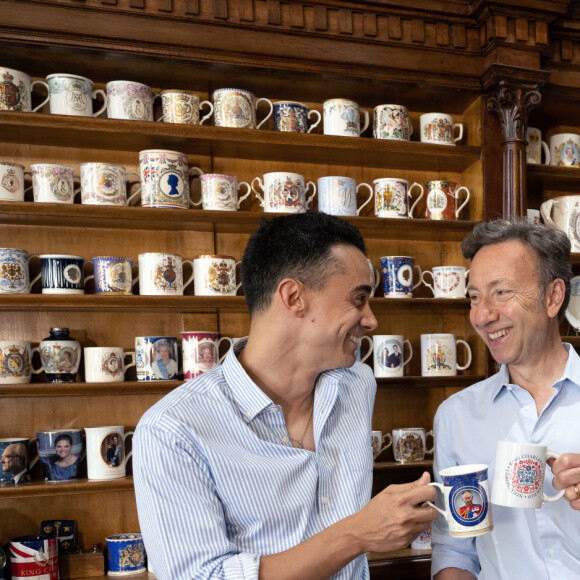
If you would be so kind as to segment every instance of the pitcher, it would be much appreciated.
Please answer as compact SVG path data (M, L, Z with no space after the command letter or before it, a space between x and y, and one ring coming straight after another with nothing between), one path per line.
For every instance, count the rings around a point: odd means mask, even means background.
M571 239L571 252L580 252L580 223L578 223L580 211L580 196L569 195L550 199L540 205L540 210L544 223L554 226L563 231Z

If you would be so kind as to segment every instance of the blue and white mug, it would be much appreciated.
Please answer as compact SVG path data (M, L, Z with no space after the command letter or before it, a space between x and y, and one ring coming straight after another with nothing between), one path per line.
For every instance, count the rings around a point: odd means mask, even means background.
M30 257L27 251L22 249L8 248L0 248L0 294L26 293L30 293L31 287L29 272L29 265Z
M368 183L361 183L357 186L356 180L348 177L336 176L326 176L318 179L319 211L330 215L341 216L354 216L359 215L362 209L372 200L373 194L373 189ZM357 209L357 194L361 188L367 188L369 192L369 196L363 204Z
M144 336L135 338L135 355L138 381L146 381L173 380L178 378L178 360L177 339L174 337Z
M92 257L92 261L94 268L95 293L106 295L116 295L121 294L128 295L132 295L132 270L133 260L129 258L104 256Z
M39 256L41 260L41 264L42 294L84 294L84 277L83 270L84 260L82 256L53 254L44 254Z
M79 466L84 457L84 444L81 429L54 429L37 432L38 451L45 481L51 483L74 480L78 478Z
M386 256L380 258L384 289L384 297L393 298L411 298L413 295L413 290L420 285L422 272L420 266L415 264L414 258L407 256ZM413 277L414 269L418 269L418 277L419 281L413 285Z
M108 557L108 575L117 576L131 575L140 573L146 571L145 564L145 550L142 535L138 533L115 534L106 538Z
M303 103L292 101L278 101L273 104L274 110L274 129L277 131L299 133L309 133L321 123L321 115L319 111L315 110L311 110ZM307 124L312 115L317 119L309 128Z

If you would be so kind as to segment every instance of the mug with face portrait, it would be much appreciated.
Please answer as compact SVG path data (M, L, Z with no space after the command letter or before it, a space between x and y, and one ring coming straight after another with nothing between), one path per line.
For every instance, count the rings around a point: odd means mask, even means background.
M433 454L434 446L427 450L426 441L428 436L433 437L433 430L426 432L424 428L417 427L405 428L396 429L392 430L393 450L394 457L397 462L405 463L424 460L426 454Z
M56 429L37 432L38 450L45 481L51 483L57 483L77 479L79 466L84 456L84 447L81 429Z
M29 461L29 438L4 438L0 439L0 487L23 484L31 481L30 470L38 460L38 455Z
M120 478L126 476L126 464L132 453L125 450L127 438L132 435L132 431L125 433L125 426L108 426L102 427L85 428L88 478L95 480L104 480Z
M178 360L177 341L175 337L144 336L135 338L135 355L137 371L137 381L143 381L173 380L178 378Z
M374 355L374 371L375 377L400 377L404 376L404 368L412 358L413 352L410 341L401 335L373 335ZM404 360L403 353L405 343L408 348L408 357Z
M220 346L222 342L228 341L230 346L232 345L232 339L228 337L219 337L219 333L207 331L185 331L181 333L182 337L182 345L183 367L184 379L188 380L214 368L224 360L226 354L219 358Z
M125 374L128 368L135 366L135 354L132 352L125 353L122 347L84 347L84 353L85 375L85 382L90 383L115 382L121 382L125 380ZM129 362L125 363L125 357L129 357Z
M554 134L550 139L550 163L555 166L570 167L580 167L580 135L569 133Z

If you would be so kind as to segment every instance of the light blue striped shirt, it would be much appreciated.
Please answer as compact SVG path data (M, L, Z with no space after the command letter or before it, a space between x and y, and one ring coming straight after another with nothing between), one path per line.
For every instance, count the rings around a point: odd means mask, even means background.
M437 480L441 481L437 474L441 469L464 464L489 464L489 485L493 481L495 450L497 440L541 444L558 453L580 453L580 357L568 343L564 345L570 353L562 378L553 385L555 392L538 417L535 403L529 392L510 382L506 366L495 375L450 397L438 409L434 424L436 446L434 468ZM491 504L494 531L474 538L450 537L444 518L440 514L432 527L432 574L446 567L467 569L481 580L580 580L580 513L572 509L565 498L557 501L543 504L541 509L511 508ZM551 484L553 476L548 466L543 491L550 496L556 493ZM442 505L439 493L438 505Z
M137 426L133 442L135 487L140 526L153 570L160 580L213 579L257 579L261 555L278 553L293 547L338 521L361 509L370 500L372 481L371 420L377 383L369 366L357 362L352 368L331 370L321 374L316 382L313 423L316 452L294 448L290 442L282 412L245 373L231 348L223 364L176 389L147 411ZM360 580L369 578L366 556L362 554L331 578ZM242 350L246 342L245 338L234 345L236 353Z

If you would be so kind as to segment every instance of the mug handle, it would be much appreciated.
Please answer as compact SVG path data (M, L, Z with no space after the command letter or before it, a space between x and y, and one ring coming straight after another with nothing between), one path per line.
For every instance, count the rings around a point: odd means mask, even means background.
M252 190L250 184L247 182L243 181L238 184L238 193L242 185L245 185L247 188L247 193L240 198L238 199L237 208L238 209L239 209L242 202L250 196Z
M32 82L30 87L31 91L31 93L35 85L39 84L45 87L48 93L48 95L46 99L39 105L32 110L32 112L36 112L42 108L49 102L50 98L50 93L48 85L45 81L37 80Z
M543 492L543 502L550 502L558 500L562 498L566 490L564 489L557 492L554 496L549 496ZM547 459L551 458L556 459L561 455L557 453L549 450L547 452Z
M256 197L260 202L260 207L264 207L265 204L264 200L260 194L257 190L255 186L255 182L257 181L263 192L264 190L264 186L259 176L253 179L251 183L251 188L254 193L255 193Z
M368 111L364 109L360 110L360 111L363 115L365 119L362 129L359 132L359 137L368 128L370 120Z
M309 133L319 125L321 121L321 113L318 111L313 109L309 111L307 116L309 120L311 116L312 115L317 116L317 120L311 125L307 132L308 133Z
M433 440L432 442L432 446L430 449L426 449L425 452L427 454L432 454L434 450L434 437L433 430L430 430L426 432L425 436L426 440L428 436L431 436Z
M455 216L457 219L461 211L465 206L468 202L470 198L470 193L468 189L464 186L462 186L454 192L454 195L455 199L459 199L459 194L461 190L465 190L466 192L466 197L464 201L460 206L459 208L455 210Z
M232 339L228 337L221 337L218 341L218 348L217 346L218 354L222 341L229 341L230 345L230 346L226 351L226 352L223 356L219 358L218 363L221 364L227 355L227 354L233 343L232 344Z
M372 285L373 289L373 297L382 279L382 276L379 268L373 265L372 267L373 275L373 281Z
M306 209L309 209L310 204L314 198L317 192L317 188L313 181L308 181L306 185L306 193L308 190L308 186L312 184L313 191L312 195L308 198L305 205Z
M430 274L432 278L432 282L433 280L433 275L432 271L426 270L422 272L422 281L424 285L430 288L434 296L434 287L426 281L425 276L428 274Z
M77 195L81 193L81 188L82 190L81 183L81 179L79 175L73 175L73 180L76 179L79 181L79 187L73 190L73 202L74 204L74 199Z
M209 111L206 115L201 118L199 124L203 124L205 120L209 119L213 113L214 109L213 105L211 102L207 101L202 101L199 106L199 110L201 111L201 108L205 105L209 106Z
M380 450L376 453L373 454L373 460L375 460L387 449L392 445L392 436L389 432L384 435L384 439L388 438L388 442L384 444Z
M129 368L136 366L135 352L131 351L124 353L124 358L128 356L130 358L130 362L126 364L124 360L123 361L123 371L124 375Z
M407 194L410 199L411 199L411 190L416 186L420 188L421 192L411 207L409 211L409 218L413 219L412 213L415 208L417 204L422 198L424 194L424 190L423 186L416 182L414 182L410 187Z
M467 287L467 278L470 271L471 270L467 269L464 276L466 285ZM465 295L466 297L468 293L468 290L466 286Z
M126 441L127 437L131 435L132 436L134 432L132 431L128 431L130 432L125 433L123 437L123 441L124 449L126 446ZM130 452L125 454L124 460L123 462L125 466L127 462L132 455L132 449Z
M368 188L370 193L370 194L367 200L357 209L356 214L357 215L359 215L362 209L372 200L374 192L372 188L369 184L363 182L358 185L356 189L357 194L359 192L359 188L364 187Z
M39 458L39 454L37 453L35 457L28 461L28 471L30 471L37 462L38 462ZM38 438L34 437L36 438L31 438L28 443L28 447L27 452L29 452L32 443L36 442L37 446L37 450L38 448Z
M204 174L204 173L200 168L196 167L191 167L189 170L189 177L199 177L199 176ZM203 196L199 202L194 202L194 201L190 199L190 207L195 207L201 205L203 200Z
M550 151L548 146L546 142L545 141L541 141L541 147L544 152L545 158L544 164L549 165L551 160Z
M139 187L128 197L127 202L127 206L129 206L133 200L140 196L142 188L140 184ZM136 180L135 181L140 183L141 178L139 173L131 171L126 173L126 177L131 176L135 176ZM126 182L128 181L126 178Z
M447 521L447 512L441 509L429 501L425 502L430 506L437 510L440 514L444 516ZM444 496L444 487L441 483L437 482L432 482L427 485L429 485L435 487L441 491Z
M457 370L465 370L471 365L472 359L472 354L471 349L468 343L465 341L461 339L456 339L456 344L462 344L465 346L467 355L467 360L466 365L462 366L456 363L456 366Z
M542 203L540 207L540 212L543 220L547 225L555 226L555 224L551 217L551 211L554 203L554 199L549 199Z
M410 361L413 355L413 351L411 343L409 339L405 339L403 342L403 346L405 344L407 344L409 348L409 355L407 359L405 360L403 360L403 365L401 366L405 367Z
M410 138L413 134L414 128L411 117L409 115L408 119L409 131L409 141L410 139Z
M369 349L364 356L361 355L360 363L361 362L365 362L370 356L373 352L373 343L372 339L368 336L365 335L361 337L361 346L363 342L368 341L369 345Z
M192 273L189 279L183 285L183 290L191 283L193 282L194 276L194 267L193 260L182 260L182 264L190 264L192 268Z
M455 128L458 127L459 129L459 135L456 137L454 137L454 143L456 143L462 140L463 136L463 124L461 123L456 123L458 124L454 124L453 129L455 132Z
M241 261L236 261L235 264L235 270L237 271L239 266L241 266ZM236 295L242 285L242 282L239 282L236 286Z
M417 287L422 283L422 272L420 266L417 264L415 264L414 268L418 269L419 274L418 275L419 280L412 288L413 290Z
M33 347L31 350L31 372L34 374L40 374L44 370L42 366L38 369L34 369L32 365L32 358L35 352L38 352L40 356L40 351L39 347Z
M107 96L105 92L101 89L97 89L92 92L92 98L95 99L97 98L97 95L101 95L103 99L104 103L100 110L92 114L93 117L97 117L101 115L107 108Z
M270 106L270 110L266 117L257 125L257 129L261 129L259 128L272 116L273 112L273 104L269 99L265 98L261 98L256 101L256 112L260 102L267 102Z

